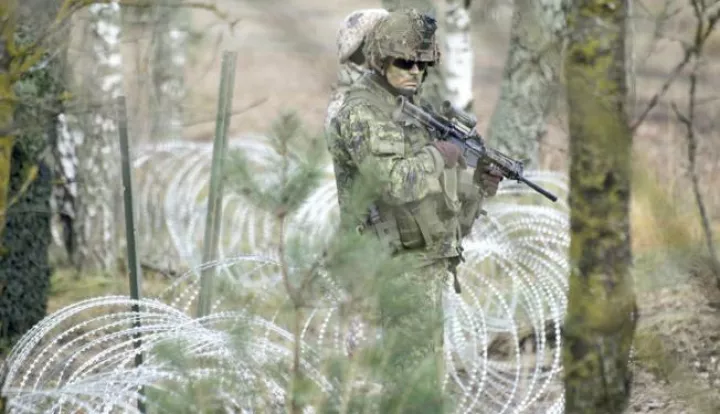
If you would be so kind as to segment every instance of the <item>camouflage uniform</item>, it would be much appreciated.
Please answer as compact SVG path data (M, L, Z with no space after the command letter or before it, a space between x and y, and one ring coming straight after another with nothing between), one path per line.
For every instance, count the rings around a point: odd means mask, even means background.
M482 198L480 189L472 180L472 171L461 167L447 168L440 152L430 144L435 140L426 129L410 121L398 120L393 116L396 96L381 74L389 57L419 61L436 62L439 56L432 29L430 40L423 15L411 11L395 13L381 21L368 37L365 49L372 71L367 72L347 90L344 101L328 130L328 146L333 158L342 221L353 220L346 204L350 190L363 170L360 166L367 163L383 181L382 196L373 205L367 223L359 223L365 231L374 231L395 254L411 259L414 269L405 275L411 286L424 286L420 293L408 291L405 298L397 299L418 305L411 315L393 316L392 331L409 337L429 326L441 326L432 333L433 340L415 341L405 345L405 353L413 357L395 368L397 375L412 375L412 370L428 358L435 358L439 375L443 375L442 323L434 324L442 315L441 299L444 285L449 276L448 267L456 263L461 252L461 238L468 234L481 209ZM414 95L413 100L421 105L428 105ZM387 319L381 314L384 332Z
M326 111L325 130L328 134L332 122L343 103L343 98L346 91L352 84L360 78L367 68L363 65L353 62L350 57L361 49L368 33L381 19L388 15L387 10L380 8L368 8L354 11L345 17L336 38L339 67L337 82L334 88ZM345 315L343 323L347 323L343 329L347 333L345 341L346 352L351 356L360 344L368 339L367 321L363 321L360 315Z
M346 89L356 81L362 75L366 68L349 60L352 55L363 45L366 35L377 23L380 20L388 14L386 9L363 9L352 12L344 19L341 27L338 32L337 37L338 58L340 65L337 84L334 89L326 112L325 127L327 131L335 115L342 104L342 98Z

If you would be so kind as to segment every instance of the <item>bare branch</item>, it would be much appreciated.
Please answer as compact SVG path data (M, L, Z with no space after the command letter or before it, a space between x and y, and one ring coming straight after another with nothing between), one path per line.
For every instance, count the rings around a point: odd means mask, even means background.
M672 101L671 106L679 122L685 126L686 131L685 138L687 143L688 159L690 164L688 168L696 204L699 212L704 235L716 277L718 277L718 287L720 287L720 261L717 256L714 244L713 235L708 214L700 188L698 175L696 171L697 157L697 136L694 124L694 107L696 88L696 74L693 72L690 89L689 112L688 116L681 113L676 104Z
M36 56L39 46L41 45L54 35L60 31L58 30L67 24L75 13L85 8L95 4L116 4L127 7L137 7L142 8L157 7L156 3L152 0L65 0L62 5L54 21L30 44L20 49L14 58L20 58L31 59ZM231 19L229 14L221 10L217 5L200 1L183 1L176 4L171 4L163 5L164 7L185 8L204 10L208 11L223 20L226 20L232 30L241 19L238 17Z
M152 263L145 261L140 263L140 265L144 270L159 274L168 279L176 279L180 274L175 270L171 268L166 268L157 264Z
M143 8L159 7L172 8L187 8L208 11L220 19L229 21L230 26L233 27L240 21L240 18L231 19L230 14L222 10L215 4L199 1L182 1L178 3L165 3L158 5L154 0L87 0L85 1L94 4L107 4L116 2L121 6Z
M635 132L638 127L643 123L649 114L659 101L666 93L694 56L700 57L701 53L706 41L713 32L720 18L720 1L717 1L709 7L705 6L704 1L698 0L690 0L696 20L696 28L692 44L688 44L680 39L676 39L683 45L684 53L682 58L679 63L675 66L666 80L658 92L651 98L649 103L640 115L631 125L631 131Z
M686 49L682 60L674 68L658 92L655 93L646 107L637 119L631 124L630 129L634 133L638 127L642 124L652 110L657 105L659 101L666 93L685 67L686 67L692 57L693 53L692 49Z
M694 128L692 128L692 121L685 115L681 112L679 110L677 105L674 101L672 102L671 103L671 107L675 115L679 122L683 124L685 127L690 129L690 134L691 132L694 136Z
M716 24L720 17L720 8L709 14L703 0L690 0L696 22L693 47L685 50L693 60L693 66L689 77L688 100L688 108L687 115L681 113L674 101L671 106L679 122L683 124L686 130L685 138L687 146L689 166L688 168L693 192L700 217L702 227L713 268L717 281L718 288L720 285L720 264L714 244L713 235L709 217L701 191L696 167L698 146L695 122L696 118L698 75L701 63L703 48L707 39L713 31Z

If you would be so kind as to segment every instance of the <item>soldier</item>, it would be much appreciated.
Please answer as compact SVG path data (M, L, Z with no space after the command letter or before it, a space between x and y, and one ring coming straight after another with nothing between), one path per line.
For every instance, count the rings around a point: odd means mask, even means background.
M338 82L327 109L325 128L327 129L342 103L342 97L346 89L360 77L367 68L366 61L362 48L367 34L380 20L388 14L387 10L379 8L357 10L346 16L337 34L338 57L340 66L338 74Z
M415 103L427 106L416 94L427 74L426 68L439 62L439 52L435 37L436 20L414 10L393 11L372 30L365 41L364 50L370 69L347 90L342 104L328 131L328 144L333 160L342 221L354 220L345 202L350 190L363 172L371 170L382 179L382 195L372 205L367 223L359 223L361 231L376 233L394 254L410 258L414 269L404 274L411 286L422 286L420 297L411 288L400 301L419 305L412 315L394 315L391 328L380 311L383 331L392 330L398 342L411 359L394 368L398 378L412 378L414 370L427 358L434 358L438 382L444 377L442 345L441 301L443 288L450 274L456 277L456 269L462 254L461 239L467 235L480 212L483 197L495 195L501 178L486 166L480 165L473 171L467 168L459 148L450 142L437 140L425 129L406 119L398 119L393 115L396 97L402 94ZM436 326L431 339L409 338L429 326ZM455 288L459 292L459 284L455 278ZM403 344L402 334L408 337Z
M334 118L342 104L345 91L367 70L367 61L363 52L363 46L367 35L374 26L383 18L388 15L388 11L381 8L373 8L369 9L362 9L354 11L345 17L341 27L338 31L336 41L339 64L338 81L326 111L325 126L326 133L331 125ZM360 343L368 339L366 330L368 328L359 315L353 315L349 321L348 331L345 343L347 353L351 358Z

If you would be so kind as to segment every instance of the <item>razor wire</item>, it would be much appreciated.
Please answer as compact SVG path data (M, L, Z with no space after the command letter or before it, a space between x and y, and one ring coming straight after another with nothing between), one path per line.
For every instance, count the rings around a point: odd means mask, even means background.
M232 384L240 379L273 395L274 407L282 407L289 384L264 373L267 364L291 359L294 338L287 326L272 314L253 315L246 309L235 309L236 295L253 295L255 303L276 304L285 294L274 265L277 259L269 250L277 234L272 216L254 207L242 195L226 191L223 200L219 261L202 264L201 257L212 143L169 142L138 148L134 159L139 249L144 258L160 257L192 269L179 278L158 298L140 300L141 328L132 327L134 314L126 310L132 301L123 297L94 298L69 306L40 321L14 348L6 363L8 370L3 394L10 398L10 412L49 412L60 407L82 408L87 412L134 412L133 399L144 398L139 389L169 383L185 383L190 378L223 379L229 388L218 391L228 412L253 412L253 398L227 397L241 394ZM562 413L563 399L560 374L560 327L566 305L569 235L566 177L552 172L528 172L527 177L560 194L560 200L551 206L520 184L503 183L497 195L484 205L487 215L479 218L464 245L466 261L459 270L464 293L445 292L447 373L444 386L457 395L458 413ZM302 332L303 366L318 387L328 393L339 392L321 370L327 349L348 353L348 342L364 343L375 335L372 328L360 319L354 321L351 338L344 333L338 306L326 306L310 310ZM289 232L314 240L328 240L339 221L332 165L327 164L324 180L290 220ZM169 339L181 340L185 354L213 361L212 369L196 370L185 379L160 358L147 358L140 367L134 367L133 339L138 328L142 334L144 352ZM252 162L258 183L271 179L279 157L262 135L229 140L229 151L243 151ZM198 297L200 269L213 266L224 287L207 318L192 318L192 308ZM243 337L247 356L240 364L230 330L241 321L251 334ZM339 293L328 296L331 302Z

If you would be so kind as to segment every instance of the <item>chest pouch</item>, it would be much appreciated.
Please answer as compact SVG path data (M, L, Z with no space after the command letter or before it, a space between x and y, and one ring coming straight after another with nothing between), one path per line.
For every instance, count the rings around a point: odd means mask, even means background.
M395 215L402 244L406 249L427 248L431 248L444 240L448 232L448 230L438 214L439 209L444 201L440 194L431 194L420 201L406 204L402 206L395 208Z

